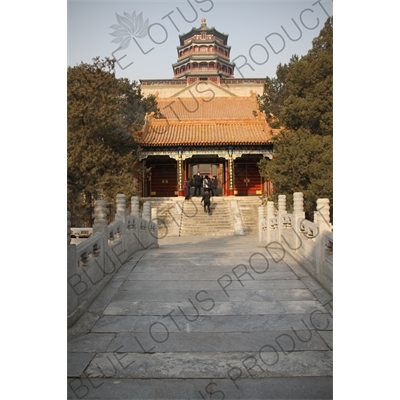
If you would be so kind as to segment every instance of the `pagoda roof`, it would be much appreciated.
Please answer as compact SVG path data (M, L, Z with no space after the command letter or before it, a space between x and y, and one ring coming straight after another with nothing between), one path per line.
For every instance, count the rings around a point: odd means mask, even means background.
M234 68L236 64L232 62L228 59L220 56L221 55L215 54L213 55L202 56L198 55L190 55L172 64L173 69L174 68L181 65L185 64L191 61L201 63L202 61L205 62L213 62L211 61L217 62L217 61L230 66Z
M141 147L159 147L185 145L197 146L212 145L263 145L271 143L273 132L265 119L265 115L258 111L255 95L248 97L239 97L191 98L179 98L157 99L159 109L166 119L159 119L149 118L147 123L138 136Z
M195 35L200 33L205 32L212 34L217 37L223 40L224 45L228 44L227 43L228 37L230 35L222 33L218 31L213 27L211 28L207 27L205 19L203 17L202 21L202 25L198 28L193 27L190 32L189 32L179 35L180 43L182 46L184 43L184 41Z
M202 40L194 40L190 43L192 44L199 45L199 46L203 45L207 45L214 44L215 42L215 40L209 40L206 39ZM176 47L178 51L187 47L187 45L178 45L180 46L176 46ZM229 49L233 48L225 43L223 45L219 44L219 46L222 46L227 49Z

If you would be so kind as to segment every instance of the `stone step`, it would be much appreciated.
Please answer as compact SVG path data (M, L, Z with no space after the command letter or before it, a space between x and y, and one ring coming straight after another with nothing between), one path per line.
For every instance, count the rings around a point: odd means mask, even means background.
M211 229L209 230L181 230L180 233L181 236L185 235L188 236L207 235L212 236L229 235L233 235L233 230L231 229L222 229L214 230L216 229Z
M232 231L232 226L228 224L220 222L219 224L215 223L211 223L210 221L205 220L201 222L203 223L189 224L181 225L180 229L181 233L183 231L209 231L218 229L221 230L228 231ZM207 216L208 218L212 218L211 216ZM219 232L215 232L216 234Z
M212 215L205 214L205 218L200 220L200 219L195 220L195 219L191 220L190 222L186 221L185 223L181 224L180 229L189 227L194 226L197 228L200 228L199 224L200 226L203 222L206 226L221 227L232 228L231 224L225 222L227 221L212 221Z
M180 236L213 236L234 235L231 212L229 202L221 200L222 201L213 201L210 208L211 216L204 212L204 208L202 204L198 204L194 201L189 201L184 203L182 213L182 220L180 230Z
M226 223L227 219L230 220L231 216L230 214L220 215L216 215L216 213L211 210L211 214L205 213L204 211L200 211L202 215L198 215L191 217L192 216L184 217L182 218L182 222L185 223L185 222L189 222L189 223L194 220L203 220L207 219L207 221L211 220L217 222L222 222Z
M196 229L201 229L201 224L205 224L202 226L217 228L217 227L222 228L230 229L233 227L230 225L222 222L218 223L214 222L213 224L210 220L205 219L200 222L192 223L186 223L181 225L181 230L184 229L188 228L193 227ZM207 218L211 219L213 217L207 215Z
M191 210L185 209L182 214L183 214L183 217L191 218L193 217L200 216L204 214L204 210L203 208L201 209L195 209ZM221 216L231 215L231 214L230 210L223 210L219 208L210 207L210 211L213 212L214 217Z
M233 200L237 202L243 227L244 234L256 234L258 231L258 208L261 204L259 197L249 197L237 196L230 198L219 196L214 196L211 200L211 216L205 214L203 204L200 203L202 197L193 197L189 200L165 198L166 199L149 199L152 207L157 209L159 225L159 237L185 235L183 236L228 235L234 234L233 221L231 210L231 201Z
M159 238L162 238L166 236L179 236L179 230L181 223L181 215L176 212L176 205L175 201L165 200L165 202L157 201L151 202L151 207L157 209L158 235Z
M243 375L239 380L235 375L221 379L170 379L122 379L118 381L112 378L88 378L83 377L70 379L68 386L68 399L81 398L102 400L117 399L138 399L143 400L166 399L212 399L211 395L215 394L214 398L235 400L244 399L256 400L261 399L296 399L300 400L321 399L333 399L333 377L274 377L263 379L255 379L247 374L247 370L243 366ZM240 367L232 372L242 372ZM135 397L132 397L133 392Z
M243 225L243 229L245 234L254 234L258 232L258 208L261 204L260 200L250 202L246 200L243 200L238 202L240 212Z
M212 229L214 230L218 228L218 229L227 231L231 231L232 227L228 225L228 226L221 223L222 224L211 224L206 221L202 224L204 225L198 224L188 225L184 225L180 227L181 232L184 231L209 231ZM219 232L215 232L216 234Z
M227 231L232 231L232 228L228 226L224 225L215 225L207 224L207 222L204 222L203 225L198 224L189 226L190 225L181 226L180 232L190 232L188 231L194 232L214 232L214 234L218 234L218 231L224 231L229 232Z
M147 379L152 378L164 379L177 378L206 378L211 379L226 378L229 371L237 373L244 360L249 359L249 352L237 352L219 352L153 353L150 358L148 354L126 352L123 356L123 368L115 368L110 360L113 353L97 353L86 369L85 373L88 378L112 378L116 379L133 378ZM265 368L253 368L252 373L253 378L308 376L323 376L328 377L332 375L332 352L326 351L295 351L288 354L281 352L280 357L276 352L264 350L262 356ZM164 340L162 333L158 339Z

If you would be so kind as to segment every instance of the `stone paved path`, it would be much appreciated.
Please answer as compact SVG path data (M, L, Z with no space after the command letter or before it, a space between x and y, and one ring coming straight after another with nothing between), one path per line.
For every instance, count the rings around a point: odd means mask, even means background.
M332 399L333 320L332 315L332 298L299 265L287 256L277 263L265 249L257 246L257 236L231 237L187 237L163 238L158 249L138 252L125 264L83 317L68 333L68 398L89 399L307 399Z

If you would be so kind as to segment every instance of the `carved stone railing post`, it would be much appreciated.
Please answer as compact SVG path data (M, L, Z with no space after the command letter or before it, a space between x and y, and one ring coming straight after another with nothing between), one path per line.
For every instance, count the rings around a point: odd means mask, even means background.
M269 219L274 217L274 202L272 201L267 201L267 213L266 218L267 224L267 228L266 241L268 245L271 241L271 235L272 227L269 221Z
M151 222L157 225L158 228L158 209L156 207L152 207L154 208L151 208Z
M142 218L148 222L150 222L151 218L151 206L149 202L145 202L143 205L143 216Z
M145 202L143 203L142 214L140 221L139 237L142 248L146 248L149 244L150 229L151 207L149 202Z
M99 232L105 236L107 236L107 217L106 202L103 200L97 200L95 201L94 210L94 217L93 234ZM105 238L105 243L107 243L107 238Z
M314 223L318 224L318 228L320 232L328 230L330 231L331 229L330 218L330 210L329 199L325 198L322 198L317 200L317 210L314 214Z
M323 234L324 231L331 231L331 227L329 215L330 214L329 199L323 198L317 200L317 205L316 210L314 213L314 222L318 228L318 237L316 241L316 271L319 275L323 273L324 263L325 258L327 249L326 246L328 244Z
M300 233L300 223L305 219L304 204L304 197L302 192L295 192L293 195L293 222L292 226L296 233L298 233L294 235L294 248L299 249L301 245L301 239L302 235Z
M141 215L140 214L139 197L137 196L132 196L131 199L131 210L130 215L135 217L134 227L133 229L134 235L137 239L139 237L140 227L140 219Z
M134 216L134 217L138 218L140 217L140 213L139 200L138 196L132 196L131 199L131 211L130 215Z
M159 237L158 228L159 230L158 221L158 211L156 207L152 208L151 209L151 224L153 228L150 233L151 237L151 240L153 240L155 245L155 247L159 248L158 241Z
M116 199L116 210L115 221L122 221L123 225L120 233L122 238L123 248L123 249L126 255L129 250L128 247L129 241L128 243L127 232L127 217L126 202L126 198L125 194L117 194Z
M332 231L332 226L330 222L330 206L328 198L322 198L317 200L317 218L316 222L318 226L319 232L321 234L321 238L319 241L320 247L319 251L319 255L321 258L320 265L318 265L320 271L322 271L323 265L323 261L325 258L325 254L327 250L332 254L332 250L333 243L322 239L322 232L327 231Z
M158 211L156 207L152 207L154 208L151 208L151 222L157 225L158 227Z
M286 195L279 195L278 198L278 241L281 242L281 238L283 225L283 220L282 216L287 213L286 208Z
M115 221L120 220L126 223L126 198L125 194L117 194L116 199L116 210Z
M293 195L293 210L294 214L299 215L301 215L300 214L304 216L304 197L302 192L295 192Z
M286 195L279 195L278 198L278 213L283 214L287 213L286 212Z
M105 200L96 200L94 207L94 216L93 235L97 233L101 233L103 237L102 245L104 253L108 251L108 232L107 215L107 211L106 204Z

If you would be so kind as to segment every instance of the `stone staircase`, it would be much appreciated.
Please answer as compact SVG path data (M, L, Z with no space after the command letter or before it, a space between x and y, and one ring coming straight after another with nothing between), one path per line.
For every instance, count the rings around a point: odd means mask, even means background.
M203 204L200 204L201 198L199 197L192 197L190 200L183 203L182 218L179 236L215 236L234 235L234 231L231 212L230 201L224 201L224 197L213 197L211 204L211 216L204 212Z
M250 234L258 234L258 207L262 205L260 200L258 196L256 197L243 197L237 198L240 213L242 221L244 233L245 235Z
M166 236L216 236L233 235L237 234L242 235L252 235L258 233L258 208L261 204L259 197L237 196L230 198L219 196L213 196L211 206L211 215L204 213L204 209L202 204L200 204L201 197L193 197L189 200L185 200L176 198L147 198L145 200L150 202L152 209L157 208L157 219L159 230L159 238L161 239ZM240 211L234 215L233 210L235 207ZM232 202L236 202L237 206L232 207Z
M166 236L179 236L179 232L181 224L182 214L181 216L179 205L174 198L159 198L155 199L149 199L152 208L157 208L158 238L160 239Z

